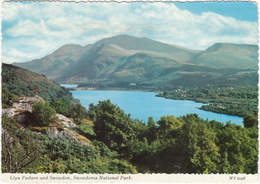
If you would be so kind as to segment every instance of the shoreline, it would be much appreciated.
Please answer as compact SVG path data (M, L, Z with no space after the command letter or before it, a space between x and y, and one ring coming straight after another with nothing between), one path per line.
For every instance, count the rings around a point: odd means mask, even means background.
M97 88L85 87L81 87L77 88L65 88L68 89L70 91L81 91L85 90L90 91L126 91L141 92L152 92L156 93L155 91L149 90L137 89L133 89L117 88L107 88L101 89Z

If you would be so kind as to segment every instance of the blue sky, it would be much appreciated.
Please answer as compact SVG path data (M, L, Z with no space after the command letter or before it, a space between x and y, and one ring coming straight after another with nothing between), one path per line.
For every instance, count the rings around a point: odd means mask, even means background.
M179 2L175 2L175 5L179 8L183 10L187 10L195 14L200 14L204 12L212 12L220 14L224 16L232 17L238 20L247 21L257 21L258 19L257 10L257 6L255 3L251 2L191 2L187 3Z
M217 42L222 42L252 44L258 44L258 32L257 7L255 4L247 2L218 2L164 3L159 2L151 3L147 2L127 3L88 3L48 2L4 2L2 6L2 61L6 63L23 62L41 58L51 53L63 45L68 44L78 44L83 46L94 43L100 39L122 34L127 34L139 37L146 37L167 43L181 46L192 49L203 50Z

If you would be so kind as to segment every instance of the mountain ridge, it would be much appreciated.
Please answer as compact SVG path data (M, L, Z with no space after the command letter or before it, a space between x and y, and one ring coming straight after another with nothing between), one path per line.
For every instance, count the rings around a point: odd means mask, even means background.
M202 51L192 58L189 62L196 64L206 65L208 66L222 68L228 68L229 66L233 66L230 68L245 69L253 69L258 67L258 62L257 64L258 56L258 47L257 45L245 44L223 43L216 43L203 51Z
M94 80L104 81L110 85L129 82L148 83L152 85L157 85L162 84L166 85L172 81L190 78L191 82L195 74L212 78L227 75L226 71L221 69L235 69L239 74L243 70L250 72L257 71L258 65L258 45L225 43L216 43L209 47L203 51L197 51L191 50L178 46L168 44L146 38L142 38L125 35L119 35L108 38L101 39L95 43L84 46L73 44L68 44L61 47L52 53L40 59L34 60L27 63L16 63L15 65L43 74L59 83L88 83ZM178 84L182 83L179 80Z

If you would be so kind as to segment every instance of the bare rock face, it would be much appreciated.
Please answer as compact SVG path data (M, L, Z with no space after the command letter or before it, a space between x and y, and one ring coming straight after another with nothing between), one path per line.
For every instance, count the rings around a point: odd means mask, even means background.
M61 114L59 114L57 113L56 115L63 125L64 124L66 127L71 128L77 128L77 125L73 123L70 119L65 116Z
M47 132L47 136L48 135L52 137L68 137L72 138L71 137L76 140L74 137L75 137L74 132L69 130L70 129L64 128L61 130L60 130L57 128L55 127L51 127L53 128L49 128Z
M44 101L44 99L38 96L33 96L35 97L20 97L14 101L13 106L13 108L18 109L16 110L28 111L32 113L32 108L34 104L38 101Z
M72 138L72 139L81 143L85 145L90 146L91 144L89 140L88 139L73 131L68 128L63 128L61 129L56 127L52 127L48 129L46 133L47 133L48 136L53 137L65 137Z
M2 112L3 114L8 116L9 117L16 117L16 118L19 122L23 122L31 119L32 115L32 108L34 104L38 101L44 101L44 99L38 96L30 97L29 97L23 96L25 97L20 97L15 100L14 100L12 108L3 109Z

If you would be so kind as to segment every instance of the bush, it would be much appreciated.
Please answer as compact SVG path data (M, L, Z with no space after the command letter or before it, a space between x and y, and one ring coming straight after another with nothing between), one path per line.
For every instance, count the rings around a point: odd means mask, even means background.
M42 125L47 126L53 121L56 119L56 113L55 109L52 108L48 102L39 101L34 104L32 112L39 124L40 123Z

